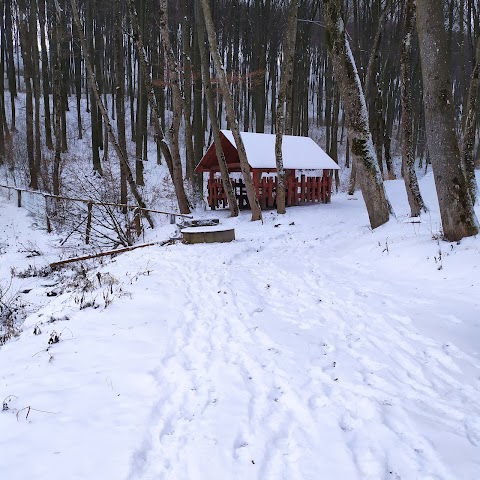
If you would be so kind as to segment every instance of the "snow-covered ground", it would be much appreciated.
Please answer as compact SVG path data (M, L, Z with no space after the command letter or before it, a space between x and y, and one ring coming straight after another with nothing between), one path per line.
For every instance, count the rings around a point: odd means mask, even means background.
M410 220L402 181L388 181L387 189L398 218L371 232L361 196L334 195L332 203L291 208L285 216L265 211L265 224L251 223L247 212L238 219L227 219L227 212L215 212L223 224L235 227L236 241L229 244L155 246L120 255L85 273L69 270L61 277L13 278L10 291L18 292L29 313L20 336L0 347L0 399L6 398L8 408L0 413L0 478L11 480L100 479L104 480L285 479L480 479L480 238L471 238L452 244L439 240L439 218L431 174L420 181L430 211L418 222ZM10 283L10 269L39 268L58 257L57 239L31 227L32 218L2 196L0 212L0 286ZM148 240L165 239L174 228L167 225L150 233ZM51 332L60 334L60 342L48 346ZM43 255L27 258L32 249L39 250ZM34 336L35 325L43 332Z

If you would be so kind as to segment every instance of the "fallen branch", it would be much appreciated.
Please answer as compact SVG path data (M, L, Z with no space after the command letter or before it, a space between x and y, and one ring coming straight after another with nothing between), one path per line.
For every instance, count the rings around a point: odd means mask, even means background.
M53 269L72 263L80 261L92 259L110 255L114 255L131 251L137 249L151 246L159 244L157 242L150 243L133 246L108 251L95 254L88 255L80 257L77 257L69 259L51 263L50 266Z

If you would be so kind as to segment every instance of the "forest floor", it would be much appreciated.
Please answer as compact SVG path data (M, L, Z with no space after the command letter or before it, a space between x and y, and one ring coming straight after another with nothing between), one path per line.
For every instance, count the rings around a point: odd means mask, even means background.
M361 196L334 195L331 203L290 208L284 217L267 210L264 224L250 222L249 212L231 220L224 211L208 213L235 228L236 240L230 244L153 246L108 259L84 272L75 267L47 277L31 276L59 256L59 238L45 233L24 210L2 196L0 214L0 284L9 300L27 314L21 334L0 347L0 396L5 405L0 415L0 476L10 480L81 480L332 479L480 479L480 238L469 238L457 243L442 242L432 174L421 179L422 192L431 211L416 221L410 219L402 181L387 181L388 193L397 217L372 232ZM174 232L170 224L148 233L146 240L163 240ZM59 334L58 343L48 344L53 332ZM10 278L11 267L23 275Z

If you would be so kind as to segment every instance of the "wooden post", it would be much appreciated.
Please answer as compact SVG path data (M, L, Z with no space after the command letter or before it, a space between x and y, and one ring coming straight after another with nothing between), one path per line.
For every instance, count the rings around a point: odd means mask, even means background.
M45 200L45 210L46 218L47 232L50 233L52 232L51 222L50 221L48 213L48 197L46 196L44 196Z
M208 203L212 210L215 210L214 195L213 196L214 188L214 172L210 170L208 183L207 188L208 186Z
M260 201L260 181L262 173L262 172L257 169L252 169L253 179L253 183L255 191L256 198Z
M21 208L22 207L22 203L21 200L22 194L21 190L17 190L17 204L18 208Z
M87 221L86 230L85 243L88 245L90 241L91 228L92 216L92 209L93 205L90 201L87 205Z
M136 233L139 238L142 232L141 217L141 210L138 208L136 208L134 212L134 218Z

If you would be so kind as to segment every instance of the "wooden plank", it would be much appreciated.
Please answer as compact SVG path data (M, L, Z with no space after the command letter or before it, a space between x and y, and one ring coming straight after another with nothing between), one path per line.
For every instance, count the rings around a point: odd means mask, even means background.
M266 179L264 176L261 180L261 190L260 194L261 202L262 209L265 210L267 205L267 186Z
M274 191L275 187L274 178L270 177L268 179L268 207L273 207L275 203Z

